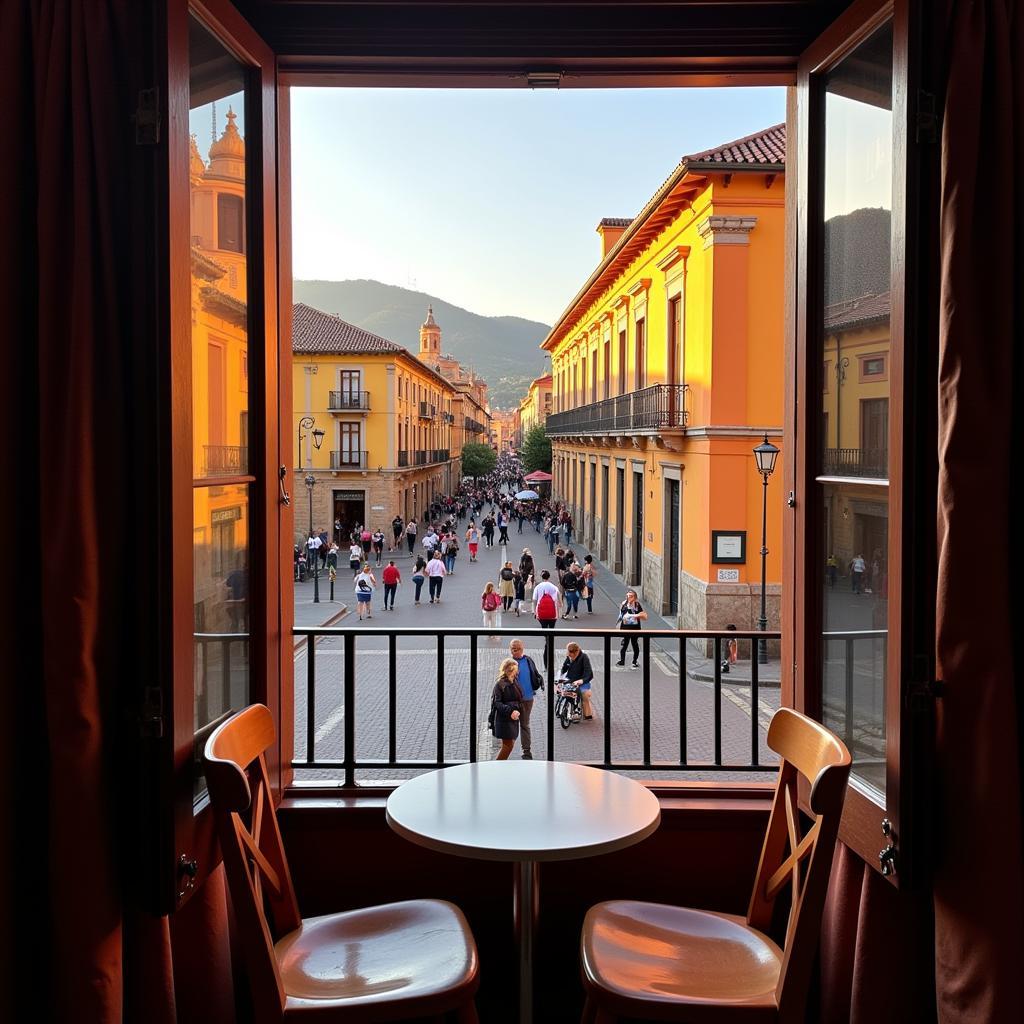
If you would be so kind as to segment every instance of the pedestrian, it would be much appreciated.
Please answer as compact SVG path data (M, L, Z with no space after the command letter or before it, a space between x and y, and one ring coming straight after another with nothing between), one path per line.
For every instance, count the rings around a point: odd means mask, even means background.
M419 605L421 592L424 581L427 564L426 560L421 555L417 555L412 578L415 587L414 604Z
M355 578L354 589L357 601L358 619L362 621L365 613L365 618L372 618L372 600L373 592L376 587L376 580L369 567L369 563L365 563Z
M318 552L322 543L318 535L311 532L308 537L306 542L307 552L307 566L311 568L315 567L319 557Z
M444 554L446 569L448 575L454 575L456 559L459 549L459 545L456 536L454 532L450 532L447 537L447 541Z
M520 734L521 758L527 760L532 759L532 739L530 721L536 693L544 689L543 677L533 658L525 654L523 642L519 639L513 639L509 646L509 654L518 666L518 675L517 679L523 698L521 703Z
M854 594L862 594L864 573L866 568L866 564L862 554L858 554L850 561L851 581L851 587Z
M624 666L627 646L632 646L633 658L631 667L637 670L640 653L640 649L637 634L642 629L641 622L648 618L648 614L643 608L639 601L635 590L630 589L626 591L626 596L619 609L617 624L626 633L621 640L619 660L616 664L620 667Z
M566 657L562 665L559 677L568 682L577 684L582 703L583 718L590 721L593 717L593 710L591 700L591 689L594 672L588 655L582 651L578 643L570 641L566 648Z
M586 601L588 614L593 614L593 601L595 589L596 570L594 566L594 560L592 554L587 554L584 559L584 564L582 570L583 591L582 592L583 596Z
M574 618L578 620L578 611L582 578L577 572L578 566L570 564L561 577L561 584L565 600L565 608L564 619Z
M524 584L530 584L534 575L535 569L534 560L532 554L528 548L524 548L520 559L519 570L524 579Z
M516 569L513 576L514 600L513 606L516 616L520 616L522 606L525 601L526 595L526 579L520 570Z
M440 540L435 531L433 525L430 525L422 541L422 545L425 553L429 561Z
M574 528L571 517L567 515L564 524L565 538L565 542L567 546L570 544Z
M400 547L402 535L404 531L404 523L401 516L397 514L392 521L393 542L391 550L396 550Z
M509 540L508 535L509 518L507 513L503 509L498 514L499 545L507 545Z
M336 570L338 563L338 558L339 546L335 541L331 541L328 551L327 560L328 567L332 568Z
M488 514L482 521L483 537L487 547L493 547L493 540L495 521L492 515Z
M473 520L470 520L469 526L466 533L466 539L470 555L469 562L476 562L480 537L480 533Z
M440 603L444 578L446 571L439 552L435 550L427 563L426 572L429 582L429 603Z
M390 559L382 574L382 578L384 586L384 610L389 610L389 597L390 599L390 610L394 610L394 603L397 589L401 582L401 575L393 559Z
M506 561L499 573L499 594L504 612L510 610L515 596L514 578L516 574L511 561Z
M364 561L369 562L373 536L368 527L363 526L360 536L360 541L364 555Z
M560 545L555 552L555 569L560 579L567 567L564 549Z
M838 561L834 553L829 556L827 563L827 575L830 589L834 589L838 571Z
M518 682L519 666L515 660L508 658L503 661L500 667L498 679L492 692L491 712L489 718L493 735L502 742L496 760L507 760L511 754L520 730L519 722L522 712L523 693Z
M361 546L357 541L353 541L350 547L349 556L350 569L353 571L353 578L359 574L362 564L362 550Z
M541 573L541 582L535 586L533 593L533 613L542 629L554 629L558 619L561 602L561 594L557 586L550 581L550 571L544 569ZM547 668L547 647L545 644L544 655L544 663Z
M381 567L385 537L384 533L378 528L371 536L373 550L375 555L375 562L377 567Z
M484 628L501 628L499 609L501 605L501 600L492 581L488 581L481 596L481 604ZM492 633L491 639L498 639Z
M417 524L414 517L409 522L405 529L409 555L413 554L418 530Z

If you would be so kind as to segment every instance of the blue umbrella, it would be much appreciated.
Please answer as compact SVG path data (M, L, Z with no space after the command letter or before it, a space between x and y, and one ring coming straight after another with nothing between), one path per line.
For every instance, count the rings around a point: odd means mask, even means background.
M536 491L530 490L524 490L515 494L515 499L520 500L537 500L541 497Z

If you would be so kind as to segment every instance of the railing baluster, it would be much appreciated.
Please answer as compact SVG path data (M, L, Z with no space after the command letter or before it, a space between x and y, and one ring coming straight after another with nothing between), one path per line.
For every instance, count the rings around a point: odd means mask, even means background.
M231 640L222 640L222 698L221 713L226 712L232 708L231 691Z
M643 676L642 683L643 721L643 764L648 767L651 763L651 696L650 663L650 637L642 633L643 661L642 672Z
M554 717L555 695L554 636L552 632L543 636L545 646L547 681L546 686L548 694L547 705L547 760L554 761Z
M344 757L344 787L355 787L355 640L356 636L355 632L349 632L344 635Z
M445 685L445 641L443 633L438 633L437 638L437 685L436 689L437 697L436 720L436 759L438 765L442 765L444 761L444 707Z
M845 740L848 747L853 747L853 713L854 649L854 637L848 635L845 640L845 707L844 711L845 727Z
M389 759L392 763L397 760L397 636L393 633L388 636L389 643L388 652L389 694Z
M473 764L477 759L477 699L478 677L478 637L473 633L470 637L469 710L470 721L469 738L469 761Z
M751 765L757 766L759 762L759 717L758 713L759 703L759 675L758 660L752 648L751 656Z
M679 661L680 683L679 708L679 737L680 765L686 765L688 760L687 743L687 651L685 637L679 637Z
M611 731L612 709L611 684L611 635L606 633L604 656L605 665L604 680L604 717L603 760L605 767L611 767Z
M722 764L722 690L721 667L721 637L716 636L713 643L714 657L714 762L717 766ZM752 657L756 656L752 647Z
M207 724L211 719L209 704L210 679L209 674L209 641L204 639L200 641L200 660L202 668L202 694L200 700L200 721Z
M306 750L306 764L313 764L315 760L315 663L314 656L316 636L310 633L307 637L307 647L306 651L307 663L307 683Z

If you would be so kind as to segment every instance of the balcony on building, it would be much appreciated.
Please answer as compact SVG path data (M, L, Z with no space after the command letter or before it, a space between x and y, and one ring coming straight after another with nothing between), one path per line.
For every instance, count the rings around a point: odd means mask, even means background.
M485 432L485 425L476 420L467 416L465 419L465 428L467 432L479 434Z
M331 469L335 471L342 470L366 470L368 462L368 451L339 451L335 450L330 452L331 458Z
M888 477L889 454L887 448L826 448L824 452L823 471L826 476L883 479Z
M366 391L330 391L329 396L329 402L328 407L330 412L366 412L370 411L370 393Z
M398 452L398 467L403 468L409 466L424 466L448 462L450 458L450 450L446 449L431 450L403 451Z
M418 416L422 419L434 419L436 415L436 406L430 403L422 401L419 404Z
M231 476L242 475L248 472L248 446L220 445L204 445L204 476Z
M689 389L687 384L655 384L642 389L550 415L545 422L548 436L584 436L647 433L685 432L689 416Z

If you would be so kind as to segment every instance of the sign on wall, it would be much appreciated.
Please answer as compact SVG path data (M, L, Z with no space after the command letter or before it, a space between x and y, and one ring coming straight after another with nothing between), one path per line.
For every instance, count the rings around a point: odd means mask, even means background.
M717 570L717 582L722 583L726 583L739 582L740 577L740 573L739 569L721 568Z
M713 530L711 539L712 555L711 561L715 564L730 563L746 563L746 531L723 531Z

